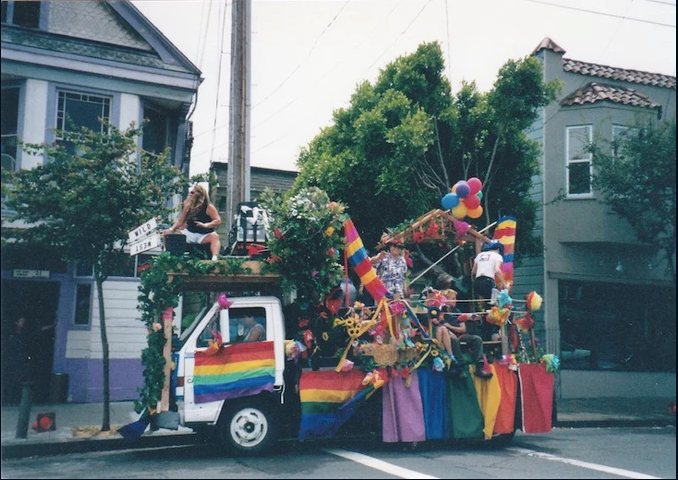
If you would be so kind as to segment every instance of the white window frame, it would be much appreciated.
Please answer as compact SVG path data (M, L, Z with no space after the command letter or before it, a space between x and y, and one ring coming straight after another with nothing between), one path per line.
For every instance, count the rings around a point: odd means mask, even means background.
M591 143L592 141L593 130L592 125L578 125L566 127L565 138L565 186L565 190L567 193L567 198L590 198L594 195L591 186L591 182L593 171L592 153L588 152L581 152L574 158L575 153L570 151L575 147L571 145L571 132L578 130L584 129L588 137L588 142ZM589 169L589 191L581 193L570 193L570 165L588 163Z
M111 96L94 93L85 92L66 89L57 89L56 96L55 125L57 129L63 130L67 130L66 116L68 112L66 103L67 101L67 95L80 95L80 101L89 101L91 97L103 100L101 103L102 107L107 104L108 112L108 116L103 115L103 111L101 116L104 120L110 122L111 118L111 111L113 103L113 99ZM60 108L60 101L63 95L64 99L64 103L62 108ZM103 124L101 126L101 133L105 133ZM57 136L57 139L62 139L62 137ZM89 102L92 103L99 103L97 102Z

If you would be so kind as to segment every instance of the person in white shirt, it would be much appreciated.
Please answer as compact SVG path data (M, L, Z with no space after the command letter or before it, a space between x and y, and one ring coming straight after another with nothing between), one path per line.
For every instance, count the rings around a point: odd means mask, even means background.
M486 303L491 297L493 288L503 289L504 285L503 274L501 270L501 266L503 262L503 245L497 241L484 244L480 253L475 257L472 269L472 274L474 277L473 288L475 298L479 300L479 307L483 309L486 308ZM499 331L498 327L483 320L481 327L481 335L484 340L499 340Z
M501 266L503 262L503 245L498 242L492 242L489 244L484 244L481 252L475 257L472 269L472 274L474 277L474 291L476 298L483 299L490 299L492 294L492 289L497 288L501 290L503 287L503 275L501 271Z

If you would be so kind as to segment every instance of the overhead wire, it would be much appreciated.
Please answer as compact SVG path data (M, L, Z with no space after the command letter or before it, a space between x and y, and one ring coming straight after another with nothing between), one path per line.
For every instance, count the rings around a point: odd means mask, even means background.
M256 104L251 107L251 111L266 101L285 85L285 84L301 67L310 57L313 51L324 34L326 33L333 23L339 16L348 4L350 0L346 0L340 9L316 39L308 53L306 58L296 66L284 80L272 91L264 98Z
M340 64L344 61L368 39L376 30L380 26L385 22L397 7L401 4L403 0L399 0L394 6L370 32L357 44L353 48L350 52L331 67L313 84L309 87L305 89L293 99L275 112L254 126L253 130L267 122L282 112L301 98L308 94L308 91L318 85L323 80ZM266 147L271 145L273 143L270 143L265 146L258 149L255 153ZM282 136L278 140L283 138Z
M614 18L618 18L630 21L632 21L674 28L677 26L665 23L646 20L630 17L621 16L609 13L602 12L580 8L566 5L549 3L542 0L522 0L522 1L544 5L553 7L566 9L584 12Z
M215 146L217 123L219 104L219 97L220 93L223 53L223 46L225 34L226 14L228 8L227 2L224 2L224 5L222 17L221 28L218 33L219 45L219 52L220 50L217 77L217 86L214 115L214 120L212 132L213 133L211 155L213 158ZM209 161L213 161L211 157ZM221 11L221 4L220 9Z
M422 8L415 16L401 33L372 63L367 70L368 72L377 62L404 34L412 25L428 6L431 2L431 0L428 0Z

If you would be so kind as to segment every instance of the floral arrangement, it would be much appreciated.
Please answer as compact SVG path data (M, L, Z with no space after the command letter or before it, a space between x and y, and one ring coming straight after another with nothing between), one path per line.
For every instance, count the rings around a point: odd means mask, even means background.
M296 289L297 297L307 299L314 303L320 301L342 280L343 274L340 252L344 247L343 226L347 218L344 204L332 202L324 191L315 186L302 190L296 195L282 202L266 198L262 202L271 215L269 227L271 233L268 245L272 255L269 259L270 271L282 274L281 286L284 292L288 293Z

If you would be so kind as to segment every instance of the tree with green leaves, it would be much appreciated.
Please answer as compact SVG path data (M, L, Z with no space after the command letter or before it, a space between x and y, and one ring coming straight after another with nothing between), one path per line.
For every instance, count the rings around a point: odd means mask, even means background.
M354 220L366 245L376 244L383 232L439 206L442 198L456 182L475 176L483 182L483 201L484 218L477 220L487 225L506 213L518 217L519 247L524 253L539 253L539 239L532 238L537 206L528 196L533 176L538 173L539 146L525 136L525 130L537 117L539 108L554 100L560 86L558 82L544 83L541 64L533 57L508 62L501 68L491 92L480 93L473 83L463 85L456 95L452 96L449 82L444 75L444 61L440 45L433 42L420 45L415 53L398 58L382 70L375 84L365 81L358 85L348 107L335 110L332 125L325 128L301 152L297 162L300 170L295 189L318 185L332 198L347 205L347 212Z
M626 220L633 229L639 241L652 246L661 254L675 284L676 278L675 262L676 257L676 117L669 121L663 122L639 120L628 133L615 140L610 148L600 142L592 144L589 149L592 154L594 170L592 185L603 194L603 202L618 216Z
M109 351L104 303L103 283L124 255L129 231L156 216L166 221L172 212L170 201L174 195L183 193L187 181L178 169L170 165L168 151L161 155L154 155L140 149L137 144L142 131L133 124L125 131L105 123L105 134L86 129L67 131L55 130L55 140L50 144L28 144L22 145L27 152L36 155L44 155L45 163L35 168L3 173L3 184L8 183L11 187L3 189L7 195L7 205L15 212L12 219L24 221L28 227L5 232L37 249L55 247L64 261L92 266L98 295L99 318L103 353L103 399L104 405L102 431L110 431Z

